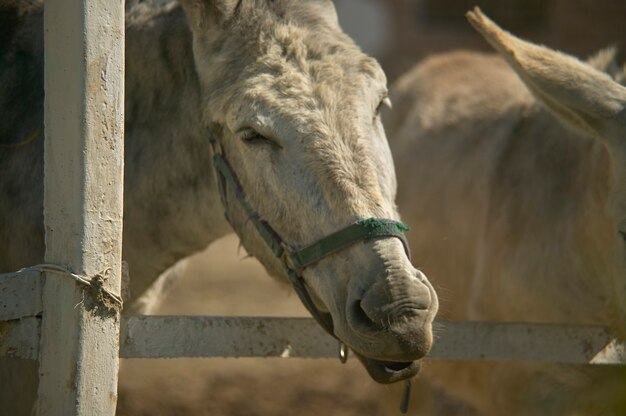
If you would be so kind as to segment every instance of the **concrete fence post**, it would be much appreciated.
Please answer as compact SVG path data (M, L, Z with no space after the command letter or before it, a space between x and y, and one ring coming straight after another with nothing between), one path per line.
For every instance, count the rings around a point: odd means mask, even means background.
M120 0L47 0L44 9L45 51L45 179L44 216L46 236L45 262L67 269L73 274L47 270L43 291L42 334L40 348L40 379L37 410L39 415L114 415L117 399L120 309L115 295L120 293L122 233L123 175L124 36L124 3Z

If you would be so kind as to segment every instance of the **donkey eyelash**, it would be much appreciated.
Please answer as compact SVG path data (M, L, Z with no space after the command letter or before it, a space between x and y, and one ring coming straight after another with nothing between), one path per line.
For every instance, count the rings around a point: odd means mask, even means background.
M250 130L239 134L240 139L245 142L248 143L257 143L259 142L270 141L265 137L254 131Z
M258 133L254 130L250 129L249 130L245 130L239 133L238 134L239 138L244 142L251 145L262 144L264 143L273 145L277 147L282 147L278 143L271 139Z

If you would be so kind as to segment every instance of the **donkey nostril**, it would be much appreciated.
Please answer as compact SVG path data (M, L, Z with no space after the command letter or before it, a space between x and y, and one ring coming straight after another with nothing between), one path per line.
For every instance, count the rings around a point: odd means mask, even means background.
M358 302L358 306L359 314L366 319L371 322L384 325L390 325L402 318L411 318L423 312L428 310L432 302L431 296L427 286L414 280L409 283L398 287L377 285L369 289Z
M351 316L352 323L360 326L372 328L381 327L380 323L374 317L370 316L367 312L363 307L362 300L358 300L353 303L352 311Z

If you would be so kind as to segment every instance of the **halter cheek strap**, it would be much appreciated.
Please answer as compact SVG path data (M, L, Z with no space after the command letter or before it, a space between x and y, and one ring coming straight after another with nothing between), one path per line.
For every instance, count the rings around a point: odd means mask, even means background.
M231 222L227 212L228 208L227 191L229 187L249 220L253 224L260 236L271 250L282 262L290 282L304 305L323 328L331 335L336 338L334 333L332 320L329 314L322 312L315 306L306 287L302 274L303 270L325 258L349 247L360 241L365 241L377 238L395 237L401 240L406 253L410 259L410 252L404 232L410 230L404 223L388 219L371 218L360 220L342 229L331 234L304 248L297 250L285 242L273 228L251 207L246 199L245 193L236 175L224 156L222 148L212 135L209 135L213 156L213 161L221 200L225 210L226 219Z
M410 260L410 251L404 232L409 230L408 226L400 222L388 219L371 218L360 220L344 228L329 235L306 247L299 250L292 249L266 221L260 218L259 214L248 204L242 187L233 170L225 158L221 146L210 133L209 138L213 155L213 161L221 200L224 207L227 221L231 222L228 216L227 188L230 187L236 199L248 218L252 223L261 237L272 251L276 257L280 258L285 268L289 280L301 301L317 322L332 336L339 341L339 356L342 363L346 362L348 347L336 337L331 316L319 310L311 298L302 275L303 270L324 258L350 247L359 241L364 241L376 238L389 237L395 237L401 240L407 255ZM401 407L401 413L407 413L411 387L410 380L406 380Z

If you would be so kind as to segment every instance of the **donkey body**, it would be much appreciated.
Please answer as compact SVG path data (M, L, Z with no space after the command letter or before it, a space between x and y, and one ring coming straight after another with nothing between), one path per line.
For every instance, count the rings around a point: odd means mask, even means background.
M379 116L380 109L387 101L385 77L377 62L363 54L341 30L331 0L187 0L158 6L139 1L127 10L126 57L124 230L123 255L130 268L132 296L139 298L169 266L235 230L247 251L258 259L273 276L286 282L286 267L261 238L229 188L222 206L213 170L209 137L218 141L246 193L245 200L291 247L302 248L359 220L373 217L399 219L394 203L396 183L391 156ZM431 323L438 306L436 296L425 276L411 265L399 238L377 238L353 245L304 269L300 276L318 310L332 320L334 335L355 350L372 376L383 383L414 376L432 341ZM0 129L3 147L0 151L0 271L12 271L44 260L42 202L43 117L42 4L16 5L20 23L5 37L0 76L0 105L7 116ZM17 380L25 374L18 370L0 380ZM39 132L37 139L22 145L18 144L33 132ZM12 396L8 393L2 397L2 405ZM142 311L137 303L130 311Z
M626 249L621 234L624 230L623 189L626 89L596 68L622 76L613 63L611 52L600 53L589 64L519 40L503 32L478 13L471 20L504 57L459 51L429 58L397 82L391 92L396 108L386 121L399 174L399 207L412 226L423 232L411 236L416 263L427 272L443 297L441 312L445 318L464 319L610 325L618 336L625 337ZM624 415L626 386L624 370L619 369L509 363L441 363L431 363L429 376L444 388L472 403L478 409L488 415Z

